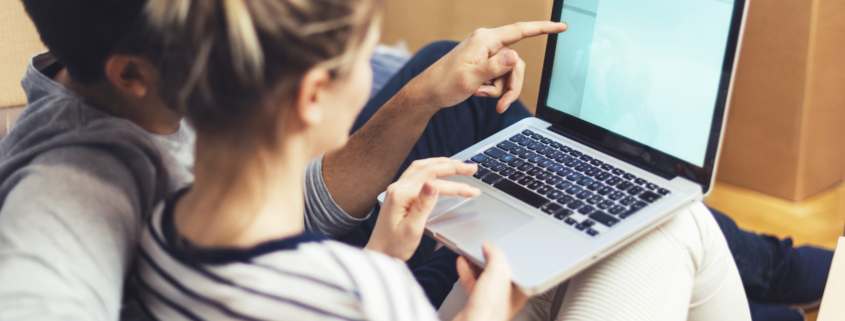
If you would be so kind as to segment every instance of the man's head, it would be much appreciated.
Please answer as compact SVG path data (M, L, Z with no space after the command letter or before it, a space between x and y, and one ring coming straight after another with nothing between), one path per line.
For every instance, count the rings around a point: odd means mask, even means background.
M166 106L159 96L159 77L155 63L159 50L149 38L144 17L145 0L21 0L40 34L42 40L56 59L66 68L69 80L59 80L65 86L82 94L106 111L116 116L127 119L152 132L168 133L178 129L180 115Z

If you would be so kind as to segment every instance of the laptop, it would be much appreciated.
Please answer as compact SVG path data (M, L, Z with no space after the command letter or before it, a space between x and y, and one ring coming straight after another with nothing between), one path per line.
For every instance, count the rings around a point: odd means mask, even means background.
M511 266L513 282L531 295L544 292L669 220L673 215L699 201L711 190L740 46L748 0L554 0L552 20L568 22L568 31L548 38L536 117L525 119L451 157L480 165L475 176L447 178L479 187L483 193L477 198L441 197L427 223L425 233L483 267L482 241L491 240L504 250Z

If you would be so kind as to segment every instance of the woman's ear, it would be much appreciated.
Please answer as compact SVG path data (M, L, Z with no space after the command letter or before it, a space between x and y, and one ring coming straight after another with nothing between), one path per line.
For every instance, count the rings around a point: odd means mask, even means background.
M107 60L105 70L106 76L110 83L119 91L138 98L143 98L153 87L156 84L158 72L154 65L145 59L135 56L117 54L112 56Z
M327 96L327 92L331 79L329 71L321 67L314 67L305 74L301 81L297 98L295 102L296 111L301 122L306 126L313 126L319 124L323 119L324 112L326 112Z

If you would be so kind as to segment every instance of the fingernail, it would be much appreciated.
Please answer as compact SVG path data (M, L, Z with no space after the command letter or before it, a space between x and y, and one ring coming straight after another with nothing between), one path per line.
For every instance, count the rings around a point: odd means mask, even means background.
M505 66L510 67L514 65L516 61L515 55L513 51L508 51L502 55L502 62Z
M486 93L483 92L476 95L478 97L488 97L490 96Z

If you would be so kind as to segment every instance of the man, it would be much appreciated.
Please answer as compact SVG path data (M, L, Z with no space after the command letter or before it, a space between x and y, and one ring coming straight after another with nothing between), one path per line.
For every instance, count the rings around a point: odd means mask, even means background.
M0 319L75 319L116 320L119 311L122 283L142 218L161 196L191 181L193 136L178 114L163 105L156 91L154 65L135 23L144 1L75 0L25 0L25 5L53 56L36 55L22 83L28 94L28 106L13 131L0 145L0 202ZM412 159L451 155L530 114L517 102L524 63L506 46L526 32L541 33L532 25L521 25L499 33L483 29L458 46L442 42L424 49L372 100L360 117L347 148L330 154L311 165L306 183L309 187L307 226L338 237L354 227L376 207L375 198ZM367 225L344 238L351 243L367 238ZM435 267L427 272L442 283L452 275L437 275ZM423 251L413 260L424 261L431 251ZM763 278L761 284L779 283L779 279ZM503 114L495 113L511 103L515 104ZM777 255L764 259L782 263ZM785 266L797 266L794 256ZM468 58L477 64L463 64Z

